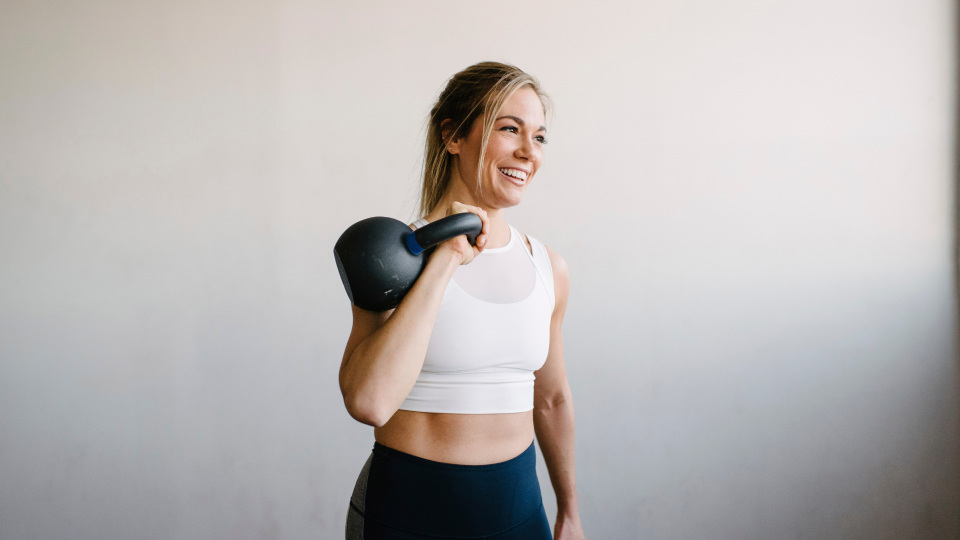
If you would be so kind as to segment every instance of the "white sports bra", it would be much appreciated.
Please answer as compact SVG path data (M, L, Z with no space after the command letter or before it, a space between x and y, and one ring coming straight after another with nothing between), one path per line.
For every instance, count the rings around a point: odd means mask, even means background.
M468 265L460 266L446 287L419 377L399 409L423 412L464 414L490 414L525 412L533 409L534 372L544 364L549 348L551 319L555 303L552 267L544 245L528 235L533 253L528 252L518 232L510 225L511 239L503 248L486 249ZM427 223L421 219L413 225L420 227Z

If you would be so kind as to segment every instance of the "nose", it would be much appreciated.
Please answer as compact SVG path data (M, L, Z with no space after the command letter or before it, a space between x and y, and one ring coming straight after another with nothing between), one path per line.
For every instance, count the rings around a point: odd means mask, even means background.
M515 152L515 157L531 161L536 161L539 156L539 149L531 137L523 137L519 146Z

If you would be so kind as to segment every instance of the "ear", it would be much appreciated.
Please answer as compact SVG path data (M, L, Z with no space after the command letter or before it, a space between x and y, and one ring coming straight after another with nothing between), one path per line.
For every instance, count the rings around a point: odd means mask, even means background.
M448 153L455 155L460 153L460 147L461 137L452 138L452 134L454 130L454 122L450 119L445 119L441 124L441 135Z

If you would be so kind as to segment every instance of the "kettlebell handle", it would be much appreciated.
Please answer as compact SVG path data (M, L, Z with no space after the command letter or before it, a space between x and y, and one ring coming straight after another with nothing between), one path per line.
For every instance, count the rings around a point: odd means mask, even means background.
M475 214L466 212L456 214L443 218L407 234L405 238L407 247L413 255L418 255L423 251L432 247L446 240L465 234L471 245L475 245L477 237L482 230L482 220Z

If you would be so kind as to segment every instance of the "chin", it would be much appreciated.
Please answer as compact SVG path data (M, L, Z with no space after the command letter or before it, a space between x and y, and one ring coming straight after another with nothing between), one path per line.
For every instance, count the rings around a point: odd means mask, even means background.
M492 202L495 202L497 207L502 208L506 208L516 206L521 203L525 190L525 186L519 186L512 184L498 185L490 192L492 195Z
M501 194L496 198L496 207L501 208L508 208L516 206L520 204L522 200L522 192L518 194L509 193Z

